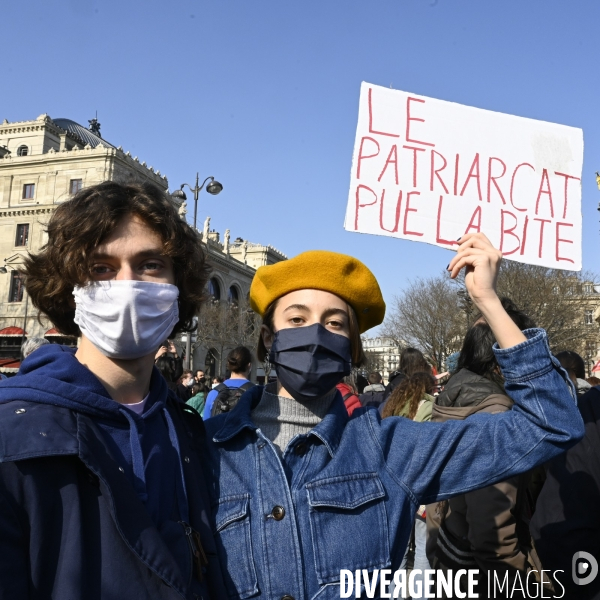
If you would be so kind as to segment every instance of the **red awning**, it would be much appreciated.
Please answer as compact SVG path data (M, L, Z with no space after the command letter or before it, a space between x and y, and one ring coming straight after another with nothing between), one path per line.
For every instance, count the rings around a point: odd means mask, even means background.
M592 372L596 372L600 371L600 361L597 361L592 370Z
M11 326L0 330L0 337L21 337L27 334L23 329L15 326Z
M0 372L7 373L17 373L19 369L21 364L19 359L9 358L0 359Z
M50 328L44 335L44 337L52 337L69 338L76 339L76 336L72 336L64 334L60 332L55 328Z

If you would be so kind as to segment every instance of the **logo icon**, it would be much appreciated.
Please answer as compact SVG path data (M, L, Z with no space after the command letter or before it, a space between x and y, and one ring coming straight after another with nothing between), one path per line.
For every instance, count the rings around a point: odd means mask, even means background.
M592 582L598 574L599 569L597 560L589 553L583 551L579 551L574 554L572 561L572 577L574 582L578 585L586 585Z

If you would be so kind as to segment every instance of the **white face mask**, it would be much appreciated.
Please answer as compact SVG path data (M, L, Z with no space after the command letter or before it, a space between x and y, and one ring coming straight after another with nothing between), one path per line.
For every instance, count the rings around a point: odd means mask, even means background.
M163 341L170 335L179 318L177 298L179 294L178 288L171 284L126 280L92 282L85 286L76 286L73 292L76 304L75 316L74 320L82 332L102 354L114 359L135 359L155 352Z

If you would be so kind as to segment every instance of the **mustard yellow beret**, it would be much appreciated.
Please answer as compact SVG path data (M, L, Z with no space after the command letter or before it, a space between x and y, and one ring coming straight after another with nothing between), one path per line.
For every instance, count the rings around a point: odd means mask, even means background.
M302 253L291 259L259 268L254 276L250 290L250 303L253 310L262 316L270 305L279 298L290 292L305 289L316 289L326 291L338 296L347 302L356 311L360 334L382 322L385 314L385 305L379 285L373 273L359 260L350 256L328 251L314 250Z

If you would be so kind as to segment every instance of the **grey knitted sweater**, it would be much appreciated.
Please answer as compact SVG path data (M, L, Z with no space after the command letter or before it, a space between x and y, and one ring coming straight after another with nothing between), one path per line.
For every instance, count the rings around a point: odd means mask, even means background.
M272 441L280 453L284 452L291 440L298 434L306 434L320 422L327 413L336 394L335 390L323 397L304 403L289 398L276 395L275 384L271 384L264 389L261 400L251 413L252 420L267 438Z

